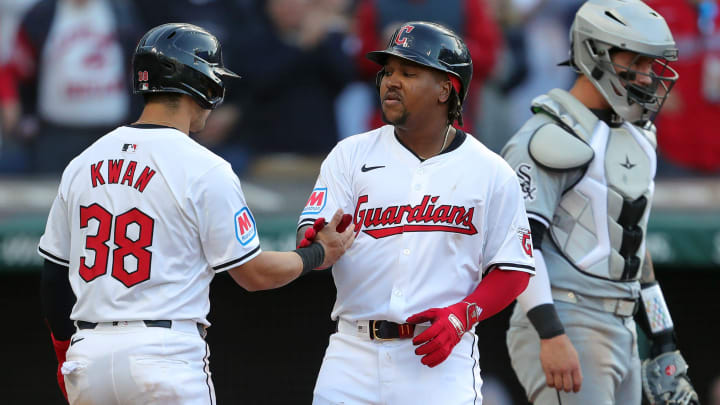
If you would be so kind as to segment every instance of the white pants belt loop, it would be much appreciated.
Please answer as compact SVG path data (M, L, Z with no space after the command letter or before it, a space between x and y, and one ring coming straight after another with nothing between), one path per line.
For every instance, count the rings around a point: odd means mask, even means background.
M560 288L552 287L552 296L554 300L571 303L603 311L612 313L616 315L626 317L634 315L639 304L637 299L623 298L610 298L592 297L580 295L572 291Z

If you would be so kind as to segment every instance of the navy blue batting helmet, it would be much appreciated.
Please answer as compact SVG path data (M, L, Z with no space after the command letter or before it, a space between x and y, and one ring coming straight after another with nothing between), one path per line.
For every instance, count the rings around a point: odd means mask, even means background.
M205 109L214 109L223 101L225 93L223 79L241 77L223 66L221 47L216 37L201 27L184 23L171 23L157 26L146 33L138 43L133 58L133 89L135 94L152 93L179 93L189 95Z
M458 95L462 103L466 98L472 76L473 69L472 60L468 48L462 39L450 29L439 24L421 21L406 22L394 32L385 50L369 52L365 57L381 65L385 65L388 56L394 56L451 74L460 79L461 87Z

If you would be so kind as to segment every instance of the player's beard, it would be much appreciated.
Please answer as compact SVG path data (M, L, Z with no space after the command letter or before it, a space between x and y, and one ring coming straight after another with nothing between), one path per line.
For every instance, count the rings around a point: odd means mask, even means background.
M394 122L389 120L385 113L383 109L381 109L381 117L383 122L394 126L403 125L406 123L409 116L409 112L405 110L403 112L401 116L397 119Z

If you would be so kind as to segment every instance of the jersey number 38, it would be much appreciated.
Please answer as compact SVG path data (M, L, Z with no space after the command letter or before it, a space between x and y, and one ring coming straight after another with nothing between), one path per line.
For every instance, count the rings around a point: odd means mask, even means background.
M112 253L112 268L111 275L126 286L130 287L149 279L152 254L147 248L152 246L154 220L139 209L135 208L115 217L103 207L96 203L89 206L82 206L80 210L80 229L87 228L90 220L94 218L98 223L97 233L86 237L85 248L95 252L94 264L87 266L85 255L80 258L79 274L87 283L107 273L109 257ZM124 268L127 256L133 256L137 264L136 269L130 270ZM113 221L115 223L113 242L117 247L111 251L107 244L111 237ZM128 235L130 226L134 224L137 228L137 236L134 240Z

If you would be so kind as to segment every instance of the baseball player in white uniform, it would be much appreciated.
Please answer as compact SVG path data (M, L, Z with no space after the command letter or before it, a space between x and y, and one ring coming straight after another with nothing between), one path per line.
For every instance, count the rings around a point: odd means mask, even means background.
M646 251L645 235L654 189L656 139L652 119L658 113L679 75L667 63L677 59L677 48L667 24L659 14L639 0L589 0L578 10L571 31L571 57L568 63L580 74L570 92L556 88L532 101L533 116L501 151L520 179L532 231L537 274L520 297L511 319L507 342L512 364L529 400L538 405L563 404L640 404L643 389L650 403L697 404L697 396L688 380L686 363L676 348L671 318L653 274L650 258ZM651 358L642 365L638 353L635 314L652 341Z
M534 268L530 235L518 181L510 167L473 137L451 126L459 116L472 74L472 61L463 40L442 25L418 21L405 23L394 33L386 50L368 53L368 58L383 66L377 79L384 119L389 125L342 140L324 160L318 180L299 221L299 234L318 217L339 209L354 213L355 243L332 268L338 296L331 317L337 321L337 331L330 340L314 390L314 404L480 404L482 400L477 340L474 331L476 323L502 310L525 288Z
M202 28L187 24L167 24L151 29L140 41L133 57L134 91L145 96L146 106L137 123L110 131L77 157L66 167L38 249L46 261L42 293L59 363L58 378L71 404L215 404L214 392L208 364L209 351L204 339L209 308L209 285L215 274L227 270L237 283L250 291L282 286L313 268L326 268L342 254L354 238L351 228L340 235L333 225L315 235L315 243L294 252L262 252L255 220L245 201L239 180L228 163L193 141L187 133L201 130L210 112L225 97L223 80L238 76L223 67L220 45L215 37ZM338 225L341 216L337 212L330 224Z

